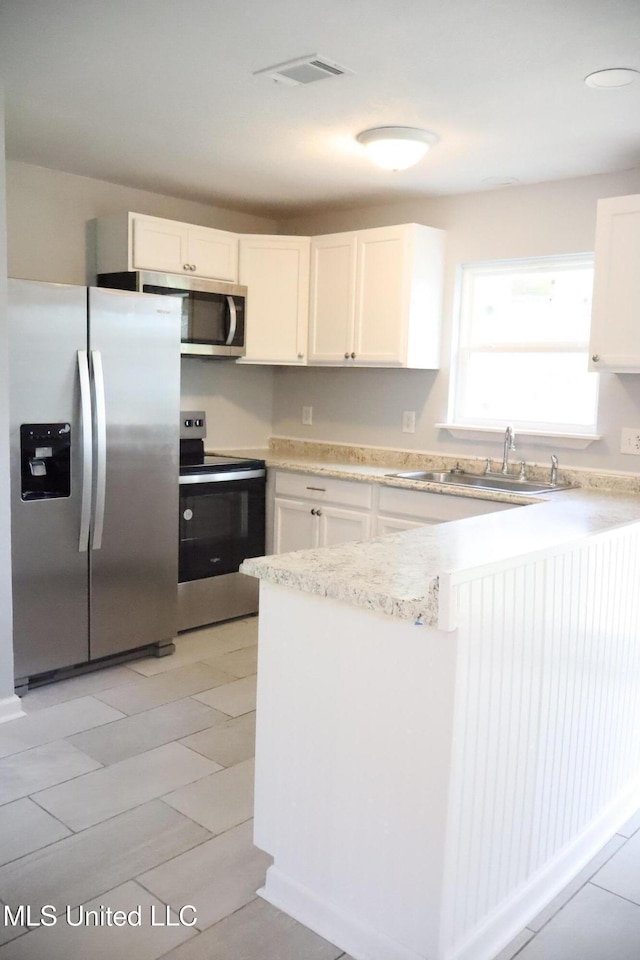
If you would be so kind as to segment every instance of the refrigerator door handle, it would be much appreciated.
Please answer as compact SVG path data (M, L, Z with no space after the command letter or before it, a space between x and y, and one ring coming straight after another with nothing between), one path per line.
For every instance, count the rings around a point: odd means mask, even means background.
M78 350L77 355L80 391L82 434L82 487L80 525L78 552L84 552L88 551L91 513L92 485L92 417L90 383L88 355L86 350Z
M106 408L102 359L100 351L92 350L91 355L94 385L96 436L96 488L95 515L91 546L92 550L97 550L101 548L104 522L106 487Z

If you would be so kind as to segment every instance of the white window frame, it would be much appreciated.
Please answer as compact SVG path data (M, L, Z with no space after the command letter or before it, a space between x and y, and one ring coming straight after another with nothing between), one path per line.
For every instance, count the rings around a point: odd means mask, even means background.
M488 352L583 353L588 356L588 330L583 341L559 342L524 342L495 344L476 342L470 344L471 302L470 291L477 275L485 276L491 272L509 274L525 269L547 271L567 265L594 266L594 256L591 252L579 254L481 262L461 265L458 269L457 295L455 313L457 317L453 341L448 423L437 426L470 430L477 429L482 432L504 430L504 421L479 417L464 417L459 413L463 408L463 392L468 359L474 352ZM599 383L598 377L592 422L588 424L510 420L511 425L520 431L534 435L597 438L598 397ZM585 374L587 369L585 355Z

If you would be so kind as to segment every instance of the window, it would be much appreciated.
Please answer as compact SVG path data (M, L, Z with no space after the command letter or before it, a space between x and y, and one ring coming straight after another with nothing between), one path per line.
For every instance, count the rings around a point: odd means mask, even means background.
M531 260L505 261L465 266L462 270L459 337L453 385L451 419L454 423L490 427L511 424L519 428L552 432L595 432L597 418L598 374L588 372L588 350L594 258L589 254Z

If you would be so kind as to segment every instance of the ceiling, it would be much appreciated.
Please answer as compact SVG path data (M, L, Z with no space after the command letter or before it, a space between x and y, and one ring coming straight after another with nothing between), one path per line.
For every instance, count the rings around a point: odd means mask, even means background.
M308 210L488 189L507 177L530 183L626 169L640 165L640 81L618 90L592 90L582 80L592 71L612 67L640 68L640 0L314 0L0 0L0 76L5 88L7 154L9 158L142 189L270 216L290 215ZM373 167L354 137L365 128L386 125L417 126L437 133L440 141L415 168L393 173ZM292 88L254 74L257 70L309 54L319 54L352 70L352 74Z

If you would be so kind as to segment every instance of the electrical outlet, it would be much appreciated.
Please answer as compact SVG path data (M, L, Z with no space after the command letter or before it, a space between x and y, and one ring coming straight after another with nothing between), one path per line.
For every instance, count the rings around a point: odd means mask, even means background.
M640 428L622 428L621 435L621 440L620 451L625 454L640 455Z
M402 432L407 433L415 433L415 411L403 411L402 418Z
M312 423L313 410L312 406L303 406L302 411L302 425L311 425Z

